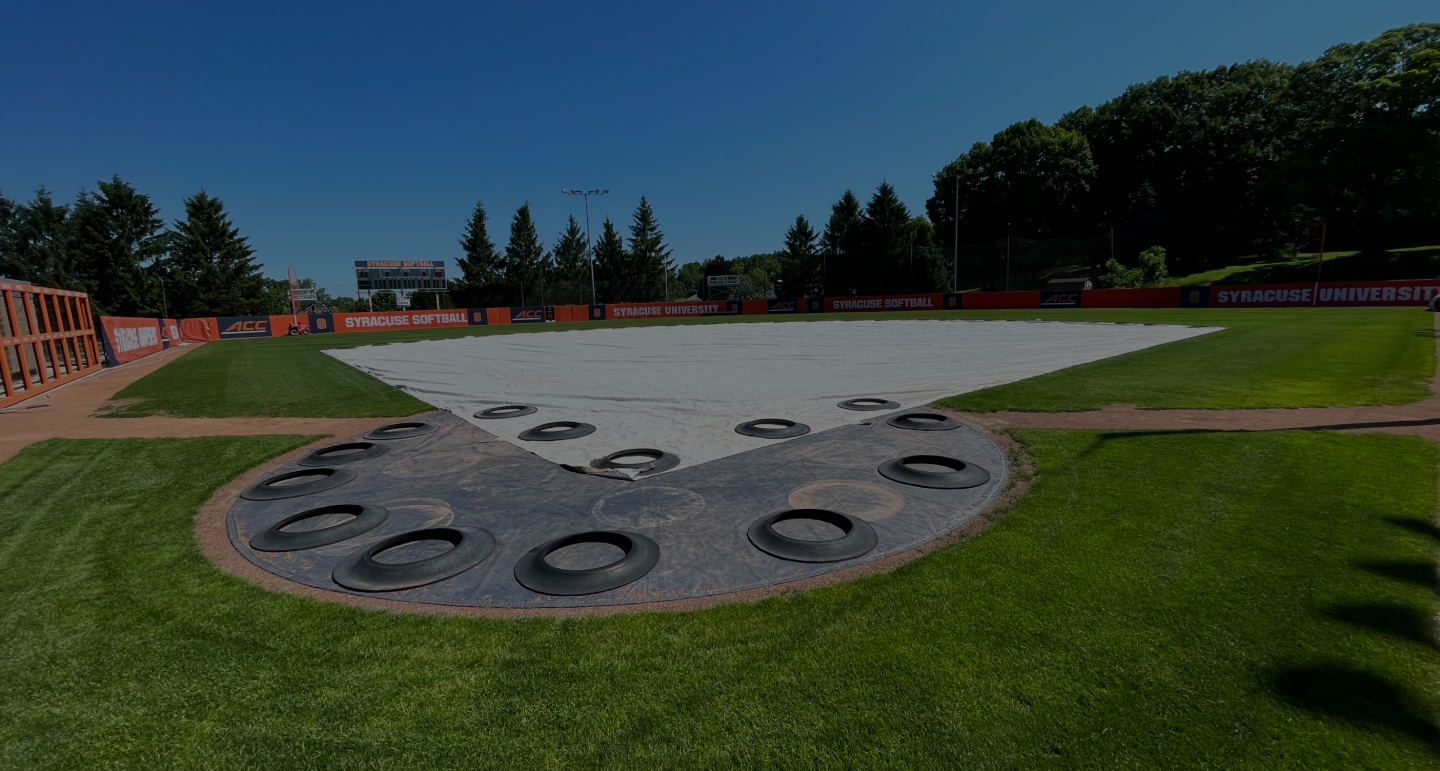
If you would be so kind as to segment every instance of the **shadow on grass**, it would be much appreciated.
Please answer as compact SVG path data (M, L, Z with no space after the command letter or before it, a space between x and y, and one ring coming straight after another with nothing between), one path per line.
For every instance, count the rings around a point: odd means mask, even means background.
M1271 684L1278 696L1288 704L1315 713L1340 719L1360 727L1398 731L1426 742L1434 742L1440 735L1404 688L1386 678L1367 671L1332 662L1317 665L1282 669Z
M1432 522L1417 519L1405 518L1386 518L1384 521L1420 535L1426 536L1440 543L1440 528Z
M1356 563L1356 566L1375 575L1418 585L1433 590L1437 589L1436 566L1434 562L1426 561L1364 561Z
M1397 638L1433 647L1434 639L1426 614L1411 607L1390 603L1357 603L1334 606L1324 610L1325 615L1344 623Z

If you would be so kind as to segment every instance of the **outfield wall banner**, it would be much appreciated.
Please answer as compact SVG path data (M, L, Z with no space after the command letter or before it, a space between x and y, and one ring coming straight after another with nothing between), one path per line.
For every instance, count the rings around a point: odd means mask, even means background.
M160 319L162 334L162 343L164 348L167 349L175 345L179 345L183 338L179 321L172 319Z
M101 316L100 320L105 344L105 357L107 366L117 366L164 350L161 323L155 319Z
M606 317L605 305L588 305L589 313L587 321L595 321L604 320Z
M390 329L429 328L459 326L469 325L469 314L463 308L446 310L387 312L339 313L333 314L335 328L337 332L383 331Z
M181 321L182 338L185 342L200 343L207 342L218 338L216 318L188 318Z
M1440 278L1402 281L1335 282L1318 284L1300 283L1246 286L1242 285L1214 286L1210 287L1210 307L1304 307L1425 306L1440 290Z
M243 316L239 317L216 317L219 332L218 340L255 337L267 337L271 335L270 324L271 316Z
M824 298L816 297L814 298L806 298L807 312L814 313L821 313L824 309Z
M545 323L547 314L547 306L510 306L510 320L512 324L533 323Z
M824 297L825 312L853 312L919 310L942 310L942 295L938 293L928 294L840 297Z
M1082 307L1082 290L1040 290L1040 308L1077 308Z
M1082 291L1083 308L1177 308L1182 301L1179 287L1157 287L1147 288L1094 289Z
M945 293L943 296L943 310L959 310L963 308L964 300L964 295L957 293Z
M784 314L803 313L808 312L808 303L806 298L777 298L766 300L766 314Z
M688 317L729 315L740 315L742 311L742 302L737 300L731 301L702 301L636 304L609 304L604 306L605 318L609 320L643 318Z
M467 316L467 323L471 326L479 326L488 325L486 308L471 308L466 310Z
M308 314L310 333L317 334L333 333L336 331L334 317L333 313Z
M1200 308L1209 307L1210 301L1210 286L1204 286L1200 287L1181 287L1180 304L1180 308Z

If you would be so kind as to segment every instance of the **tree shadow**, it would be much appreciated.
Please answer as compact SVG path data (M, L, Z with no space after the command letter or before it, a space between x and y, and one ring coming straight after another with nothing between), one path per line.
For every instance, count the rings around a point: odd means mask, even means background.
M1273 689L1284 702L1307 711L1341 719L1360 727L1398 731L1431 744L1437 739L1437 731L1411 695L1402 687L1382 676L1334 662L1311 666L1286 668L1281 670L1272 682Z
M1396 561L1364 561L1356 563L1356 567L1378 576L1415 584L1433 590L1437 589L1436 564L1430 561Z
M1401 639L1434 647L1434 638L1426 614L1408 606L1391 603L1357 603L1332 606L1323 610L1326 615L1338 621Z
M1409 518L1392 517L1383 519L1389 523L1420 535L1426 536L1440 543L1440 528L1435 523L1424 520Z

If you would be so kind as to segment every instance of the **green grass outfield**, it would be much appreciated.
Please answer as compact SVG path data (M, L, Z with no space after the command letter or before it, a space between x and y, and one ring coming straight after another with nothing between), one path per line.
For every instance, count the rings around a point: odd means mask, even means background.
M945 400L944 405L967 410L1069 411L1094 409L1107 403L1127 403L1156 408L1248 408L1400 404L1428 398L1436 361L1433 316L1415 308L1366 308L1362 309L1097 309L805 315L786 317L732 317L678 321L626 321L555 325L474 327L227 341L203 346L122 390L106 414L119 417L165 414L186 417L280 416L285 417L378 417L411 415L429 408L424 403L321 353L321 349L489 334L524 334L605 327L690 323L748 323L920 318L1057 320L1188 324L1227 327L1224 331Z
M32 769L125 768L779 768L1434 769L1440 669L1434 646L1437 446L1415 437L1290 432L1236 433L1026 431L1016 434L1034 453L1038 478L1013 513L986 532L889 573L789 597L692 613L504 621L368 612L261 589L212 568L194 545L193 516L212 490L261 461L306 442L299 437L47 441L0 466L0 767Z

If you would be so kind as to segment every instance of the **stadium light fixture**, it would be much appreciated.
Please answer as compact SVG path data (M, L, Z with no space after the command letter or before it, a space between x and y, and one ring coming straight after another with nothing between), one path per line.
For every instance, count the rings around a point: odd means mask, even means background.
M590 257L590 269L592 284L592 304L598 304L596 290L594 271L594 257L590 231L590 224L588 212L588 197L592 195L604 195L610 193L608 189L603 190L597 189L586 191L575 189L562 189L562 194L583 196L585 201L585 209L587 244L587 251Z

